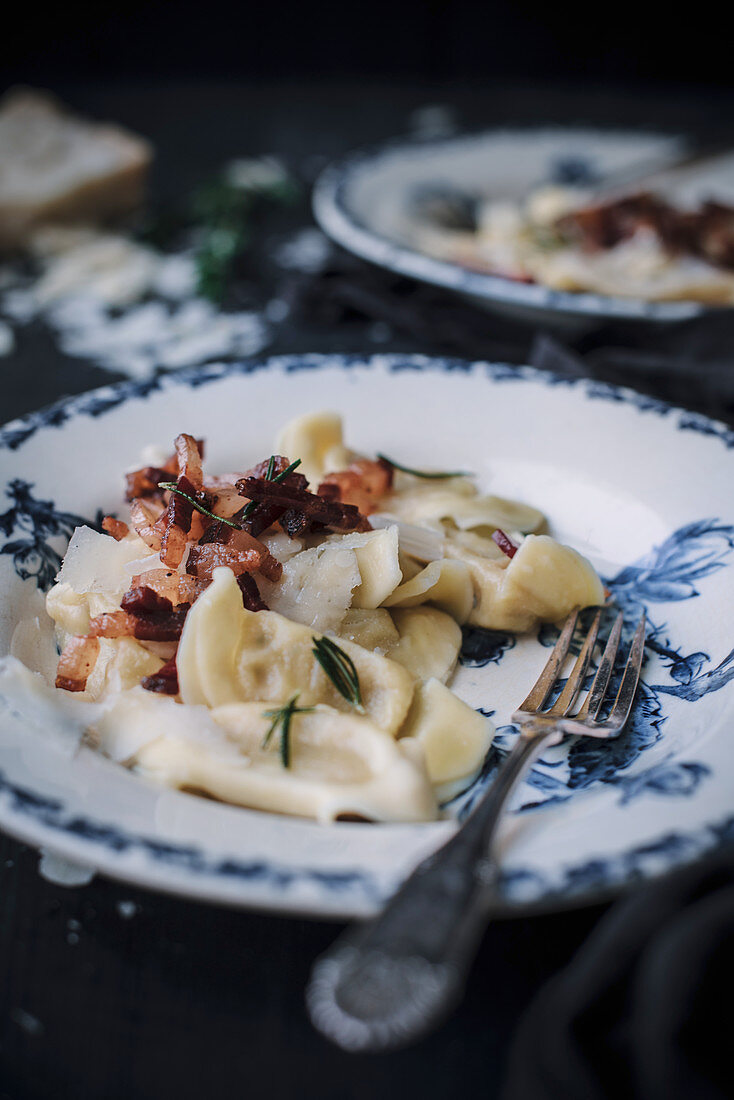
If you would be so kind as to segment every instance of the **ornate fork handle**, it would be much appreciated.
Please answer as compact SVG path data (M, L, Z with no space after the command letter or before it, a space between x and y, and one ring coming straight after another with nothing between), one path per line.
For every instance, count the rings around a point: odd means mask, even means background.
M490 790L465 823L443 847L422 862L388 903L380 916L345 935L316 963L306 997L314 1025L339 1045L350 1050L386 1050L412 1041L442 1018L458 1001L488 918L497 868L490 852L493 836L508 796L529 764L545 745L559 743L562 735L554 724L539 721L528 723L503 764Z

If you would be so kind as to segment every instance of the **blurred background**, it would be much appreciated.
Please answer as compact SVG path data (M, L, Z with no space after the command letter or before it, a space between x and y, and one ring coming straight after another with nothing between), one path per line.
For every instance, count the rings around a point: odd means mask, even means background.
M674 15L672 7L625 1L609 7L572 2L557 6L536 0L496 0L489 4L466 0L352 0L347 4L288 2L235 4L217 0L202 4L187 0L129 0L123 5L95 5L73 0L68 3L34 5L32 20L19 11L4 38L2 63L6 80L59 81L89 77L102 79L191 77L309 79L369 77L384 79L463 82L529 79L612 83L629 90L631 81L647 88L664 83L683 90L699 84L714 89L734 86L728 37L717 32L712 12L695 19L693 9Z
M150 140L154 148L149 216L160 223L235 158L277 157L294 186L290 200L258 209L224 306L248 319L249 354L319 351L401 351L525 362L621 382L734 422L734 382L729 364L734 330L729 314L665 331L599 323L572 335L549 334L540 323L513 324L427 286L379 270L331 245L314 225L309 192L321 169L352 150L406 135L422 138L501 125L559 122L683 132L703 140L729 131L734 108L730 37L710 9L686 10L622 0L613 6L521 0L351 0L347 3L127 0L122 4L90 4L69 0L4 11L0 61L0 92L18 82L52 90L80 115L118 122ZM50 1100L232 1093L226 1079L230 1065L241 1067L238 1092L266 1080L268 1096L323 1100L411 1094L420 1085L428 1096L452 1096L482 1081L483 1095L498 1097L509 1044L522 1014L540 988L566 965L606 911L602 905L567 914L529 917L496 924L479 959L476 980L461 1013L436 1040L387 1062L363 1058L358 1065L315 1038L303 1011L302 990L311 961L334 938L336 926L214 909L101 879L71 891L38 876L36 851L0 835L0 1100ZM126 375L124 370L70 345L63 329L7 307L4 324L2 421ZM32 275L14 269L5 285L26 292ZM28 1004L39 1018L17 1021L7 1013Z

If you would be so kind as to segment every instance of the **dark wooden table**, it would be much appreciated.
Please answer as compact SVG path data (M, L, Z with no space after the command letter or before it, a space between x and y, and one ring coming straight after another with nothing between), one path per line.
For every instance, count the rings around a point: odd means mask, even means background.
M423 1096L443 1100L475 1091L487 1098L499 1096L506 1052L520 1015L538 989L569 960L605 910L599 905L566 913L498 921L488 929L463 1006L441 1032L415 1048L387 1056L346 1056L314 1034L303 1008L303 988L312 960L331 943L340 926L208 907L99 879L72 890L51 885L37 874L38 853L0 835L0 1100L98 1100L243 1096L316 1100ZM155 193L158 203L173 201L232 156L275 152L308 180L320 163L355 146L383 140L408 129L411 113L428 103L449 103L463 127L503 122L580 121L702 129L726 104L672 94L645 99L592 89L582 96L572 90L516 88L320 87L217 86L211 83L199 86L73 87L58 89L76 108L119 120L150 136L156 145ZM14 356L1 362L3 422L57 398L109 382L110 375L87 363L62 357L41 325L22 330ZM330 324L328 310L310 316L303 311L276 332L272 351L375 350L437 351L399 321L376 333L373 319L342 309ZM485 355L525 355L534 334L529 330L504 331L487 317ZM306 196L275 236L309 220Z

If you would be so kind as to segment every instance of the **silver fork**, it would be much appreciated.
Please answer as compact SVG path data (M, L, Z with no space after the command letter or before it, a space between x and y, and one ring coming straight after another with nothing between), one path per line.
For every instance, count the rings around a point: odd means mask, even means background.
M460 1000L469 970L496 897L497 861L490 851L497 825L511 791L532 760L547 746L559 743L565 733L603 738L617 737L628 719L639 678L644 653L645 617L637 625L616 698L606 719L600 716L614 667L623 624L621 612L616 618L590 689L580 709L573 713L595 646L602 613L601 607L596 613L569 676L557 700L548 709L542 709L561 674L576 627L577 611L568 618L544 669L530 693L512 717L522 731L490 787L461 828L442 847L422 862L374 919L345 934L315 964L306 995L311 1020L322 1033L347 1051L384 1051L409 1044L441 1021Z

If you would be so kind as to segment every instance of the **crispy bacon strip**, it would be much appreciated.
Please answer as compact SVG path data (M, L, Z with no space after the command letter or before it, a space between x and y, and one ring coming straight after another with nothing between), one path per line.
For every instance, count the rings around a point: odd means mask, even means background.
M157 673L144 677L141 681L141 686L146 690L163 694L174 695L178 693L179 687L178 682L176 661L175 657L170 660L161 666Z
M121 602L121 609L134 615L153 613L170 613L172 609L172 604L170 600L146 586L134 586L123 595Z
M59 658L55 687L74 692L85 691L88 677L93 669L99 653L99 641L97 637L75 636L68 640Z
M271 501L266 503L261 501L248 518L244 519L247 529L253 536L257 536L280 519L286 509L283 505ZM282 484L303 491L308 490L308 482L304 475L294 471L286 477ZM270 460L265 460L246 472L239 480L248 477L254 477L265 480L270 464ZM273 478L284 472L290 464L288 458L284 456L273 456ZM246 501L243 508L246 508L250 501Z
M242 593L243 605L246 609L255 612L269 609L261 597L256 582L252 576L248 573L242 572L237 578L238 585Z
M307 532L310 524L309 518L306 513L298 509L292 508L282 514L279 521L281 527L286 534L294 539Z
M105 516L102 522L102 529L118 541L124 539L129 533L129 526L123 521L121 521L112 516Z
M195 539L201 536L212 521L207 517L196 511L189 498L195 499L211 510L211 498L201 490L197 489L185 475L181 475L177 482L178 493L171 493L164 517L164 531L161 542L160 557L164 564L175 569L183 559L189 537ZM185 493L187 497L181 496L180 493Z
M380 460L360 459L351 464L346 470L328 474L318 487L318 494L326 496L335 486L337 491L336 499L355 506L366 516L377 509L377 500L391 490L394 472L390 464Z
M371 529L368 521L355 506L337 501L328 500L321 496L292 486L262 479L247 477L238 481L237 485L241 493L250 499L280 505L284 512L290 509L295 509L306 514L310 522L337 530L348 531L355 530L362 531Z
M498 528L492 534L492 539L499 548L508 558L512 559L519 548L502 529Z
M199 441L187 433L180 433L175 440L175 448L178 465L179 478L184 477L191 483L195 490L203 489L203 472L202 468L203 450L203 441Z

